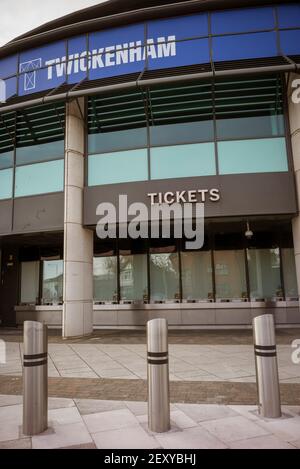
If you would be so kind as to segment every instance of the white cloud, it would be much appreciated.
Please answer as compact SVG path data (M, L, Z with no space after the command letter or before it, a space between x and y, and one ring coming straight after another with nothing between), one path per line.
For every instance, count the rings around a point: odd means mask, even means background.
M101 3L106 0L52 0L48 1L36 0L0 0L0 47L20 35L25 33L47 22L78 10L97 4Z

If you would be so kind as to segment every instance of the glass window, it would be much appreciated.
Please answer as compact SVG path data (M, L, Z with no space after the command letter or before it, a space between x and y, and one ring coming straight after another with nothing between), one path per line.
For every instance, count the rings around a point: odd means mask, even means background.
M136 150L89 156L88 169L88 176L89 186L93 186L109 184L148 180L148 153L146 149L139 149L141 150Z
M63 300L63 260L44 260L43 263L43 293L42 291L43 305L48 303L53 304L61 303Z
M216 298L221 300L224 299L243 299L247 298L247 293L245 265L245 255L243 250L218 250L214 252L215 272L216 294Z
M270 115L266 116L242 117L237 118L219 119L216 121L217 131L217 137L219 140L235 138L248 138L255 137L260 138L272 136L284 136L284 120L283 115Z
M280 267L280 257L279 248L271 249L256 249L248 249L247 254L249 271L249 275L251 298L253 300L273 299L278 297L282 298L283 294L281 282Z
M7 199L12 197L13 176L13 169L3 169L5 170L0 170L0 200L2 200Z
M177 124L163 125L150 127L150 141L152 146L168 145L184 143L192 143L213 141L214 137L214 131L213 120Z
M212 265L211 260L211 251L197 251L193 252L181 252L182 278L183 300L191 301L204 300L213 300L214 297L213 292Z
M298 298L298 291L297 280L295 260L295 253L293 248L281 248L283 275L284 279L285 295L286 299Z
M10 168L13 166L13 151L8 152L0 153L0 170Z
M201 143L203 144L181 145L166 147L151 148L151 179L163 179L187 177L215 175L216 173L214 143Z
M118 302L118 293L117 270L117 256L113 255L102 256L94 258L94 301L101 303L107 303Z
M151 249L150 260L151 301L152 303L163 302L173 302L180 301L179 270L179 257L174 246L169 247L164 247Z
M147 146L147 128L138 128L136 129L129 129L122 131L114 132L110 132L90 134L88 138L89 154L100 153L106 153L116 151L145 147Z
M120 255L120 277L121 299L123 301L148 301L147 262L147 254L137 254L133 255Z
M218 145L219 170L220 174L264 173L265 172L284 172L288 170L286 143L284 138L273 138L271 139L249 140L237 141L219 142Z
M33 163L37 162L55 160L64 158L64 141L58 141L54 142L29 146L21 147L16 149L16 165L23 165L29 163Z
M21 304L38 304L39 300L39 275L40 261L33 261L31 262L21 262Z
M23 166L16 168L16 179L15 196L18 197L47 193L58 192L63 191L64 183L64 161L62 160Z

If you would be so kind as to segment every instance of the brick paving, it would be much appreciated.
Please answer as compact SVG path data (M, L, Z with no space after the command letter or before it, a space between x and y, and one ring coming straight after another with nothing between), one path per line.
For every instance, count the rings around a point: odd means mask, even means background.
M169 330L169 344L187 344L212 345L216 344L223 345L253 345L253 337L251 329L243 329L239 330ZM145 330L100 330L94 331L92 335L84 338L64 340L61 336L61 330L57 330L49 329L49 343L58 344L62 343L71 344L142 344L146 343L146 337ZM289 344L295 339L300 337L300 328L284 328L276 330L276 338L277 344ZM6 341L13 342L22 342L23 338L21 328L15 329L8 329L0 328L0 338Z
M145 381L141 380L126 380L74 378L49 378L49 396L59 398L112 400L141 401L145 402L147 399L147 385ZM170 392L171 402L184 403L204 403L208 404L212 403L232 405L255 405L257 401L256 385L252 383L226 382L170 382ZM300 384L289 384L284 383L280 384L282 405L300 405ZM0 376L0 394L7 395L18 395L22 394L22 377Z

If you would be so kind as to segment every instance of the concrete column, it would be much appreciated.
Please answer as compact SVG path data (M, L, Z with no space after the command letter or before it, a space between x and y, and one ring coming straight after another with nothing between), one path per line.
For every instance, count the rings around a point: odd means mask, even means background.
M294 90L291 85L292 81L295 79L299 79L299 75L292 74L289 81L288 86L288 100L290 124L291 138L293 157L298 204L298 207L300 207L300 104L296 104L292 102L292 94ZM295 254L295 258L297 277L298 291L300 295L300 215L298 211L298 216L294 218L292 223L293 229L293 237Z
M85 116L84 100L81 98L66 104L66 130L65 153L65 196L64 219L64 283L63 338L84 336L92 333L93 327L93 231L83 228L83 196L84 180Z

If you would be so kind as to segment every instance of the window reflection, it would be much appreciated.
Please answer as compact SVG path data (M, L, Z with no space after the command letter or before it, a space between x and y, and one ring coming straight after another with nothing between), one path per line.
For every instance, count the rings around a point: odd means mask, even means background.
M214 297L213 290L212 270L211 253L210 251L203 251L198 252L182 252L181 255L182 277L183 299L189 302L205 300L206 301L212 301Z
M151 248L150 261L151 296L151 303L168 302L180 302L179 269L179 257L175 247L171 246L172 247Z
M251 300L262 300L279 299L283 298L283 290L281 282L280 265L280 252L278 248L273 249L248 249L247 255L248 259Z
M63 260L43 260L43 290L42 292L43 304L57 304L62 303L63 299Z
M231 250L225 251L214 251L215 269L216 297L218 300L247 299L247 290L245 266L245 256L243 250Z
M133 255L120 255L120 280L121 296L121 300L125 302L128 301L141 301L148 302L148 293L147 270L147 254L137 254Z
M32 305L38 304L39 300L39 275L40 261L32 261L28 262L21 262L21 288L20 303L24 305L25 304L34 304Z
M285 296L287 300L298 299L298 291L296 271L295 258L295 253L293 248L283 248L281 251L283 267L283 272L285 292Z
M113 303L118 302L117 270L117 256L112 253L108 253L94 258L94 301L98 303Z

